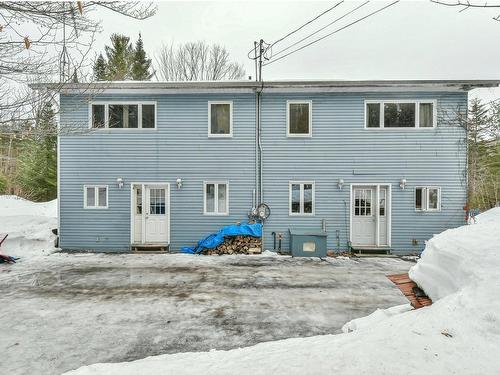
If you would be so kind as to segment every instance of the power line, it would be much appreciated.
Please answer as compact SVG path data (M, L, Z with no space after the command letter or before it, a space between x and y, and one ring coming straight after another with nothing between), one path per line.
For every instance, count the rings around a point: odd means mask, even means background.
M299 27L280 38L276 41L271 44L267 44L266 51L271 48L276 44L282 41L291 35L297 32L321 17L335 8L344 2L344 0L341 0L341 1L337 3L331 7L327 9L312 19L303 24ZM248 58L251 59L255 59L259 57L252 57L250 56L253 51L254 53L254 49L251 49L247 54Z
M356 7L350 11L339 17L334 20L323 27L303 38L289 46L279 51L275 54L272 56L276 56L288 50L298 44L306 40L327 28L328 27L349 15L353 13L365 5L369 3L369 0L366 1L366 2Z
M322 16L334 9L338 6L344 2L344 0L342 0L313 18L305 23L299 27L295 29L271 44L269 48L270 48L282 41L291 35L299 31L305 27L318 19Z
M369 17L374 15L394 5L401 0L397 0L393 2L368 14L338 29L310 42L274 60L272 60L264 64L264 66L271 64L280 60L311 45L316 43L330 36L351 26L368 18Z

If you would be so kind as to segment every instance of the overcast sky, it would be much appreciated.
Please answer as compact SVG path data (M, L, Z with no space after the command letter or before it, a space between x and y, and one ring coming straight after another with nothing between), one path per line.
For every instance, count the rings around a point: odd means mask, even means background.
M500 9L468 9L460 13L458 8L441 6L427 1L403 1L378 14L264 68L263 76L265 80L282 79L500 79L500 23L491 18L500 14ZM253 46L253 41L261 38L268 42L273 42L338 2L334 0L290 2L278 1L246 2L159 2L157 14L146 21L137 21L104 11L94 16L102 19L103 32L97 39L96 52L102 51L112 33L128 34L134 41L141 32L147 53L153 56L162 44L178 43L200 40L224 45L230 53L232 59L244 64L248 75L255 77L253 62L247 58L247 53ZM362 2L346 1L300 32L288 38L274 47L274 53L330 22L361 4ZM329 27L311 39L325 35L389 3L389 1L372 1L349 16ZM500 95L500 90L485 90L479 94L488 100Z

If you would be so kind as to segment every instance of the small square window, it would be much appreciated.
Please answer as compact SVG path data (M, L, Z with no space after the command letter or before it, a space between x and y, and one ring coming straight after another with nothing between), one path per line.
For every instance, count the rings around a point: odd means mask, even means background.
M209 136L216 137L232 137L232 102L209 102Z
M84 209L104 209L108 207L108 186L84 186Z
M204 214L209 215L226 215L229 213L228 188L228 184L225 182L206 182L204 185Z
M288 132L288 136L311 136L312 132L311 125L311 101L289 101L287 111L288 109L288 115L287 117L288 121L287 128Z
M415 190L415 211L439 211L441 206L441 189L438 187L417 187Z
M289 182L289 215L299 215L314 216L314 198L314 182Z

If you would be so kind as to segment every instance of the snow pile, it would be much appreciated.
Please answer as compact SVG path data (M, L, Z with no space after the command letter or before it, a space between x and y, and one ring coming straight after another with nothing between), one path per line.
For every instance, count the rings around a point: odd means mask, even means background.
M50 230L57 228L57 200L43 203L36 203L14 196L8 195L4 195L0 197L0 234L8 234L7 238L0 248L4 254L21 258L21 260L32 259L38 256L48 255L55 250L54 245L55 237Z
M348 323L345 330L355 330L346 334L320 336L263 343L251 347L226 351L217 351L163 355L126 363L89 365L68 373L73 375L184 374L332 374L337 373L345 375L364 374L500 374L500 358L494 354L500 351L500 209L494 209L480 216L477 224L446 231L431 239L417 265L411 270L411 274L435 301L432 306L412 311L403 306L377 312L366 318Z
M406 304L402 305L394 306L387 309L378 309L374 312L368 316L352 320L347 323L341 328L344 333L354 332L352 331L368 328L372 326L376 323L380 322L394 315L413 310L412 304Z

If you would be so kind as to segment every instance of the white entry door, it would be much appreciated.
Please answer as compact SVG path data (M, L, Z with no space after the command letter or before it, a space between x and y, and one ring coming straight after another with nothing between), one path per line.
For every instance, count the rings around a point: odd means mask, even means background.
M364 187L354 187L353 191L352 210L352 241L353 245L370 246L376 246L376 227L377 229L376 214L374 211L374 201L376 193L376 188L363 186Z
M168 203L168 186L162 185L145 185L145 206L143 210L144 214L145 228L144 243L168 243L169 236L168 214L169 210Z

